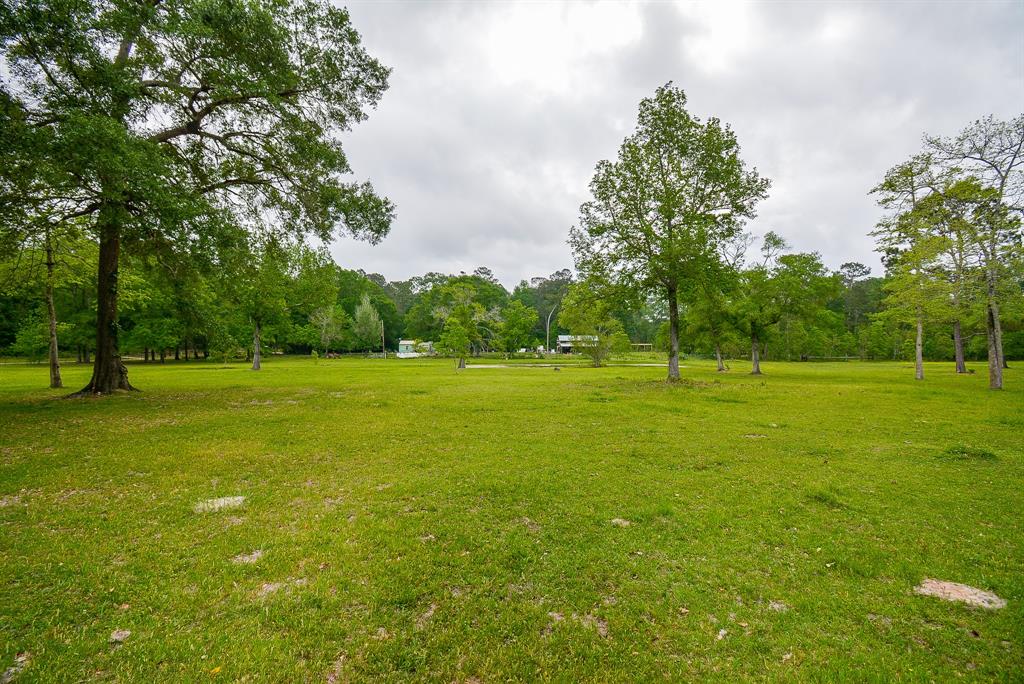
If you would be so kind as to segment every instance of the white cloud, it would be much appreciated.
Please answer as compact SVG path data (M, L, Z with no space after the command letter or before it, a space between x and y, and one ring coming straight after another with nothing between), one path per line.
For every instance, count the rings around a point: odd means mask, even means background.
M487 264L506 285L572 265L566 240L596 161L614 156L622 138L632 130L639 100L670 79L686 90L694 114L719 117L735 128L747 161L773 180L772 192L750 229L779 231L798 249L820 251L831 267L853 259L879 267L867 234L879 214L867 192L888 168L917 150L922 133L950 134L984 114L1015 116L1024 101L1024 5L1017 3L856 4L762 3L449 3L357 2L348 6L370 52L395 70L379 110L351 134L346 145L357 177L367 178L398 204L398 218L389 237L377 247L343 240L331 248L340 263L398 279L430 271L456 272Z

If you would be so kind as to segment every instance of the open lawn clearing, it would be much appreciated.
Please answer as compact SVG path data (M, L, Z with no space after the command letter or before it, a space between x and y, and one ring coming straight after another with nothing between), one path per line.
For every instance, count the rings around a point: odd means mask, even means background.
M144 392L95 400L56 400L63 394L45 389L46 366L0 367L0 672L19 667L18 680L196 681L214 674L225 681L476 680L814 679L949 680L958 677L1019 681L1024 675L1024 375L1010 369L1005 392L987 391L985 373L956 377L950 364L927 364L925 383L915 383L909 364L763 364L764 378L752 378L740 362L726 376L689 359L679 386L665 385L663 368L564 366L561 372L455 372L452 360L321 360L273 358L258 373L212 363L131 365L131 380ZM1005 609L985 610L914 593L928 578L975 586L1008 601ZM66 365L67 386L84 385L90 369ZM238 506L197 504L245 497Z

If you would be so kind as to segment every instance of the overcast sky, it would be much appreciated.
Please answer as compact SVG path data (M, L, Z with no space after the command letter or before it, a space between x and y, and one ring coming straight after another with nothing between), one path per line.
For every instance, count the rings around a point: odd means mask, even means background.
M686 90L692 114L719 117L736 130L745 160L774 182L749 230L759 235L771 229L784 235L796 249L820 252L829 267L856 260L881 270L868 235L879 213L868 191L891 166L918 150L922 133L951 134L988 112L1006 119L1024 110L1024 2L783 3L465 2L349 2L347 4L369 52L394 70L380 107L347 137L346 147L357 178L367 179L397 204L397 219L388 238L375 247L344 239L331 247L338 263L398 280L430 271L455 272L488 265L506 286L573 265L566 241L597 161L614 157L623 138L634 129L638 101L669 80Z

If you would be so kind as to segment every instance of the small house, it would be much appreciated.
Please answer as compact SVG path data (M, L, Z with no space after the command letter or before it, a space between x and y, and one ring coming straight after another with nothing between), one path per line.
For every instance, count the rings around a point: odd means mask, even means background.
M557 340L557 352L565 354L578 353L581 348L592 347L597 344L598 337L591 335L558 335Z
M434 354L433 343L429 341L425 342L420 342L413 340L400 340L397 355L398 358L416 358L422 356L431 356Z

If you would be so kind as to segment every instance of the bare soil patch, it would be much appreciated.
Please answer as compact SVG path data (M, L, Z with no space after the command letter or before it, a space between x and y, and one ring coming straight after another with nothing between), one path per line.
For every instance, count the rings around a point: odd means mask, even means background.
M196 503L193 510L198 513L213 512L241 507L245 500L245 496L232 496L230 497L223 497L210 499Z
M963 584L929 578L925 578L914 590L917 595L930 596L953 602L961 602L973 606L991 610L1004 608L1007 604L1006 600L991 592Z

